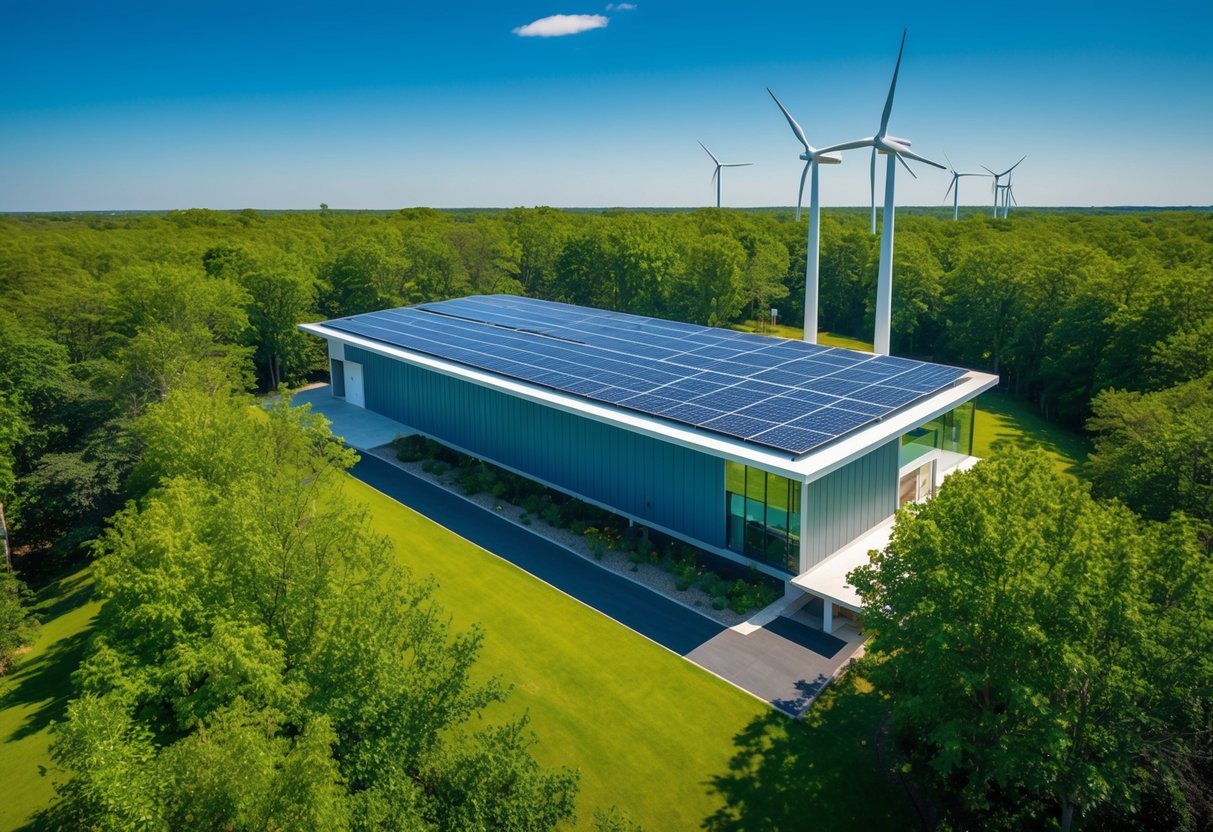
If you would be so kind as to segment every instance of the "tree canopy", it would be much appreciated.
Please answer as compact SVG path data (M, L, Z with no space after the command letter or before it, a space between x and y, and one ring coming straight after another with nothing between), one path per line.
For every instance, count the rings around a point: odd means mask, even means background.
M1190 526L1178 519L1163 524L1140 520L1122 505L1093 501L1084 487L1053 472L1042 453L1001 454L949 479L933 501L901 510L889 546L850 576L865 604L865 628L872 632L867 672L889 694L894 726L925 781L931 784L957 825L1015 829L1052 813L1067 830L1075 815L1134 810L1148 793L1172 795L1171 818L1183 818L1184 759L1213 728L1207 706L1213 691L1213 565L1199 549Z

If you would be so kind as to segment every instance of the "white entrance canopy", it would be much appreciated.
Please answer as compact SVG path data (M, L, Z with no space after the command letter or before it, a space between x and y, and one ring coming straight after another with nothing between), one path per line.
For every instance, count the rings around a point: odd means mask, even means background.
M792 579L791 584L855 612L862 612L862 602L856 590L847 581L846 575L856 568L869 563L868 551L875 549L883 549L889 544L895 517L889 517L808 571Z

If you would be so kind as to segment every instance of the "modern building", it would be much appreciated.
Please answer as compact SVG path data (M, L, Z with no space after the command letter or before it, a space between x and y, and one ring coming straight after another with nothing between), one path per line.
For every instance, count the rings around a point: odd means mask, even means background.
M975 397L998 381L991 375L901 358L512 296L476 296L301 325L302 329L328 341L333 394L453 447L697 546L785 580L788 591L823 598L827 631L837 610L859 613L859 599L845 581L845 574L864 560L872 531L886 529L898 505L928 498L945 475L971 461Z

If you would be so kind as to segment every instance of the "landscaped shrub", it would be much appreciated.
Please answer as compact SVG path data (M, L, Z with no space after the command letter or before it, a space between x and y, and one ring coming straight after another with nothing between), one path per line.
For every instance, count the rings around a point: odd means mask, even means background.
M712 608L715 610L723 610L729 605L729 599L724 595L715 595L712 600Z
M466 459L459 467L456 476L456 481L465 494L470 495L492 491L496 484L496 476L489 466L479 460Z
M542 512L543 519L550 525L556 528L560 528L562 524L562 519L559 507L554 505L548 505Z
M685 576L680 575L676 577L675 584L676 591L685 591L690 588L693 581Z
M531 515L541 515L543 508L543 501L539 495L529 495L523 499L521 505L525 512Z
M569 530L576 535L584 535L587 527L585 523L580 520L574 520L569 525Z
M504 499L508 490L504 482L497 481L492 487L491 492L496 499Z
M441 446L435 441L418 434L396 437L392 443L399 460L406 462L412 462L435 458Z

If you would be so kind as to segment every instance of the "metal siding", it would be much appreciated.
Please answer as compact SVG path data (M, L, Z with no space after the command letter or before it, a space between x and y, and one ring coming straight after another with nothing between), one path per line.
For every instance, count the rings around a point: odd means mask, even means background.
M347 360L363 363L367 408L494 462L528 473L557 486L716 547L724 547L724 462L720 458L535 403L347 345Z
M807 570L894 513L897 499L898 439L892 441L807 486L807 510L802 520L802 534L806 540L805 562L801 567Z

